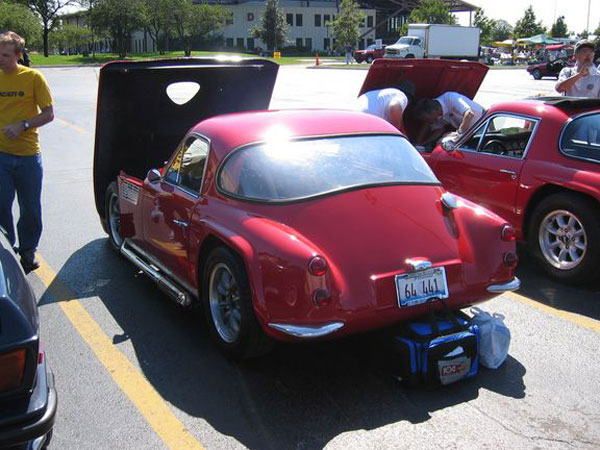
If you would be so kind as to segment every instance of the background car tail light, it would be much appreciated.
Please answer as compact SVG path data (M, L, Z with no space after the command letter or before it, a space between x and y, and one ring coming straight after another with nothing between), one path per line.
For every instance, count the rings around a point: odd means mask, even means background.
M504 255L503 260L506 267L512 268L516 267L516 266L518 262L518 256L513 252L506 252Z
M501 234L502 240L507 241L515 241L516 239L516 231L514 227L510 225L504 225Z
M327 268L327 264L326 260L322 257L317 255L313 257L310 261L308 266L309 272L313 275L318 276L322 276L326 274Z
M316 290L313 293L313 300L316 306L324 306L330 303L331 296L328 290L323 288L321 288Z
M0 392L8 391L16 388L20 386L24 375L26 359L26 349L20 349L6 353L0 355Z

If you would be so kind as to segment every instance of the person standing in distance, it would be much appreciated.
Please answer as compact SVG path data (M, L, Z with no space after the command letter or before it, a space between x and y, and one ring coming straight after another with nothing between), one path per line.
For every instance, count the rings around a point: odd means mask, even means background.
M19 203L20 215L17 227L19 246L18 250L24 270L29 272L38 268L39 264L35 256L42 230L41 195L43 172L38 133L37 129L53 120L53 101L47 82L40 72L18 64L25 46L25 41L16 33L9 31L0 34L0 224L6 231L11 244L15 247L16 242L15 227L13 221L12 208L16 194Z
M586 40L581 40L575 44L575 54L576 63L574 67L566 67L562 69L559 75L558 81L555 86L556 91L567 96L593 98L600 98L600 74L594 65L595 45L592 41Z

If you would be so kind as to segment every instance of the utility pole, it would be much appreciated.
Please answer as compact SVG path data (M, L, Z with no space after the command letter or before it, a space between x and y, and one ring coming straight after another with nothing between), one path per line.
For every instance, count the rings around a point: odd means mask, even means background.
M591 0L588 0L588 7L587 22L586 31L589 35L590 31L589 27L590 15L590 10Z

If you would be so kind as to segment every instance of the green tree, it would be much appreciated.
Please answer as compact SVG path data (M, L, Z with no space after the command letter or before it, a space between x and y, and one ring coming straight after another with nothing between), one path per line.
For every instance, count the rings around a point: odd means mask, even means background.
M494 20L494 25L492 31L492 41L503 41L509 38L513 35L513 28L507 21L502 19Z
M546 28L542 25L541 21L536 23L536 18L535 14L531 5L525 10L524 16L516 22L514 29L515 38L528 37L540 34L546 32Z
M172 16L172 12L177 5L177 0L145 0L147 9L147 15L146 28L151 38L160 54L164 54L165 50L165 44L168 38L168 36L175 28L174 20Z
M191 0L176 0L171 12L171 16L174 26L174 32L181 42L183 46L185 56L191 56L191 41L192 37L205 37L224 28L226 22L231 16L231 11L220 5L213 5L205 4L193 5Z
M336 40L338 46L350 46L355 44L360 37L360 33L359 28L365 19L366 16L364 12L360 11L358 3L354 0L341 0L339 13L334 20L324 25L332 27L332 35Z
M480 28L481 31L480 38L482 45L488 45L494 40L493 36L494 28L496 24L496 21L485 16L484 10L480 8L477 8L474 19L474 26Z
M25 39L27 47L33 47L40 43L41 39L41 31L42 27L37 18L30 9L23 5L8 3L0 3L0 30L10 30L15 32Z
M92 10L91 17L91 22L94 27L100 31L109 34L115 42L120 58L126 57L129 49L129 44L133 31L144 27L146 19L146 12L143 0L99 0Z
M91 29L79 27L72 25L65 25L60 28L51 32L50 37L50 42L60 48L72 48L79 53L83 49L87 49L89 43L91 43L92 38Z
M286 43L287 29L287 25L285 19L283 10L279 6L278 0L267 0L265 10L262 16L260 25L254 26L250 31L250 35L255 38L257 38L264 42L268 50L275 50L282 47Z
M442 0L422 0L422 1L419 7L412 10L406 22L402 27L400 31L400 35L406 35L407 33L409 23L422 23L445 24L449 24L453 25L457 23L456 17L451 13L447 3Z
M566 37L569 35L567 26L565 22L565 17L563 16L559 16L555 23L552 26L550 32L550 36L555 37Z
M17 0L17 2L26 6L41 20L42 26L43 52L45 57L49 56L48 45L48 39L50 31L54 29L58 26L59 13L67 6L75 4L77 0Z

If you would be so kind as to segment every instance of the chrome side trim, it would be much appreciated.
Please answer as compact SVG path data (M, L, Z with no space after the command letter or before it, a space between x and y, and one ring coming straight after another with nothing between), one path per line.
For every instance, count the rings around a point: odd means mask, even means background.
M150 277L153 281L157 283L160 288L174 300L182 306L191 306L191 296L178 286L158 270L147 263L128 246L127 242L124 242L121 248L121 253L137 267Z
M520 280L515 276L511 281L501 284L491 285L487 287L487 291L494 293L500 293L512 291L515 291L519 289L521 284Z
M340 329L344 326L344 322L333 322L318 326L308 326L288 324L278 323L269 323L268 326L279 331L292 336L307 339L316 338L328 335Z

